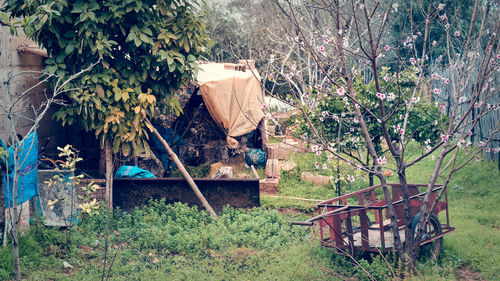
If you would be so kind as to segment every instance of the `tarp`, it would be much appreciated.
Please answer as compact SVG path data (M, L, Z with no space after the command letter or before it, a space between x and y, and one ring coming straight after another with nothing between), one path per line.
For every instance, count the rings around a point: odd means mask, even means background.
M260 79L256 70L236 71L237 70L224 69L224 64L208 63L210 64L200 64L201 69L197 75L197 79L204 102L210 114L214 120L226 133L229 137L237 137L248 133L256 129L259 123L264 116L263 109L264 100L259 81Z
M152 173L146 170L140 168L136 166L121 166L116 172L114 177L117 178L157 178Z
M18 183L18 204L21 204L34 196L38 195L38 177L37 173L38 171L37 167L38 151L38 138L36 133L33 132L20 142L19 164L23 164L21 168ZM4 176L3 180L4 182L5 204L6 206L13 206L13 191L14 169L14 150L11 146L8 150L9 154L7 163L9 170L9 174ZM7 186L7 176L9 183Z

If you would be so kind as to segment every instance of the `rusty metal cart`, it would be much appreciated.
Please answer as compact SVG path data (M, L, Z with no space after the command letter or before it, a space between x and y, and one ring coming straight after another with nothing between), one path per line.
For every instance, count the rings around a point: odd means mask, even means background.
M291 223L297 225L312 226L317 220L320 228L321 244L326 247L352 252L356 249L364 251L379 252L385 252L393 249L393 233L390 223L386 201L383 196L381 185L376 185L351 193L318 203L318 215L306 221L296 221ZM432 212L420 245L427 250L435 257L441 249L442 237L456 229L449 224L447 192L442 185L438 185L431 191L431 203L442 190L444 194ZM410 199L413 231L414 233L420 216L419 211L425 194L422 190L428 187L424 184L409 184L408 188ZM395 208L401 241L405 242L405 233L404 229L406 222L404 216L402 190L400 184L388 184L388 188L392 191L392 198ZM445 211L446 224L439 223L438 215L441 211Z

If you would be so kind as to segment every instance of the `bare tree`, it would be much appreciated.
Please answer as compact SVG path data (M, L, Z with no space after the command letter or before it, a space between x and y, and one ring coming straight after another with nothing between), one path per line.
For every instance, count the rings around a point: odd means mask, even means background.
M69 77L64 78L58 77L53 74L45 74L35 71L25 71L17 73L9 73L7 77L6 81L2 81L2 102L0 105L0 118L6 121L6 127L2 133L6 138L6 145L12 148L9 158L13 161L6 166L6 173L12 175L12 183L7 175L6 197L10 197L13 199L8 201L6 208L12 208L9 230L13 250L14 272L16 281L21 279L19 252L19 216L22 206L19 204L22 199L25 186L18 183L22 172L22 168L27 160L26 154L33 150L37 144L34 140L28 141L28 136L36 132L42 119L46 116L52 106L56 104L65 104L60 98L65 92L77 90L68 86L69 84L83 73L87 72L96 64L92 64L91 66ZM32 78L39 79L38 83L21 92L16 92L12 90L12 85L19 79L26 79L27 77ZM37 93L36 99L40 102L35 102L34 90L42 88L51 79L55 80L54 89L50 92ZM19 137L19 126L20 121L24 124L28 124L26 132L23 137ZM37 167L32 167L35 173ZM9 186L12 186L12 190L10 190Z
M475 148L470 141L471 131L478 125L480 120L489 114L498 114L499 105L494 102L500 96L493 79L499 73L499 30L498 7L490 2L474 1L472 14L466 19L467 27L458 23L457 10L446 9L445 5L434 1L415 1L401 7L406 2L390 1L319 0L307 1L275 0L276 6L280 13L281 25L287 34L282 49L274 51L281 56L270 61L281 81L288 84L296 105L300 106L307 124L319 147L359 169L375 175L380 181L388 208L395 248L409 268L413 267L420 250L420 244L433 210L446 189L454 173L478 157L494 135L500 131L500 123L489 133L489 139ZM326 139L315 119L322 119L311 114L311 108L325 97L335 99L343 103L342 116L353 133L357 132L362 139L373 165L348 151L338 149L335 142L340 139ZM433 139L427 140L420 155L411 154L408 149L415 132L412 128L412 116L422 102L429 105L444 93L444 88L448 94L448 109L442 104L435 105L441 110L440 116L421 126L435 126L440 133ZM416 231L412 231L411 207L407 176L407 169L427 158L437 156L434 168L428 180ZM404 212L405 243L401 240L396 212L383 170L388 158L394 160L398 179L401 186ZM369 127L376 123L378 132L387 145L387 151L376 149L375 134ZM395 20L401 20L406 14L408 24L397 33L393 29ZM305 59L308 73L301 72L297 76L297 63L289 63ZM430 197L438 181L443 181L444 187L435 199ZM446 77L433 72L438 64L448 69ZM467 159L458 160L459 151L466 149ZM417 11L423 18L418 21L413 18ZM338 117L326 112L324 118Z

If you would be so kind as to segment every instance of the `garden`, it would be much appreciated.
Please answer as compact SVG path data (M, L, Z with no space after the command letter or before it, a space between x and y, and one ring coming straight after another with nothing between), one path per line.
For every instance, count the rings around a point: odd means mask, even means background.
M4 228L0 256L0 280L479 280L500 280L500 220L498 184L500 177L500 98L498 87L500 69L498 4L493 1L356 1L324 0L205 1L19 1L5 0L1 8L1 39L0 156L3 196L1 224Z

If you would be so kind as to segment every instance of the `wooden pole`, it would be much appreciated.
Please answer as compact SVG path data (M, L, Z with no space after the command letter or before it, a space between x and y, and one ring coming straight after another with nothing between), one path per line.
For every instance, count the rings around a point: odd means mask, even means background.
M185 168L175 153L170 147L163 137L159 133L152 125L148 119L146 121L153 133L160 141L166 150L170 157L174 162L183 176L186 180L193 191L203 205L212 216L217 217L217 215L203 195L200 191L196 184Z
M111 144L109 140L106 140L104 150L105 148L105 164L106 170L105 168L106 188L106 202L108 206L109 209L112 210L113 204L113 171L113 162L112 149Z

